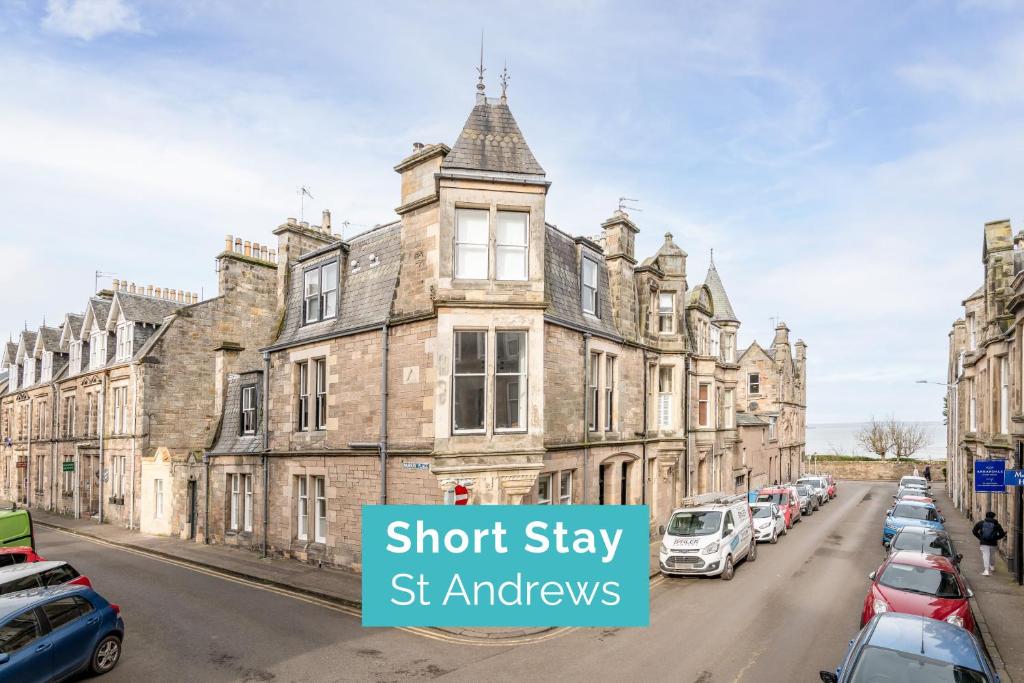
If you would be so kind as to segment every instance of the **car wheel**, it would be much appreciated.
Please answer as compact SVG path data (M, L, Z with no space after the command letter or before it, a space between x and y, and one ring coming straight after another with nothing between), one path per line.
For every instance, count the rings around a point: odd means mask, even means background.
M752 541L751 542L748 552L747 558L746 558L748 562L752 562L756 561L757 557L757 546L756 542Z
M724 568L720 576L723 581L729 581L733 579L734 575L734 568L732 556L731 555L726 557Z
M782 533L782 535L787 535L788 531L788 527L786 527L785 524Z
M100 675L107 673L115 667L119 660L121 653L121 639L114 635L108 635L98 643L93 653L90 664L90 668L93 674Z
M778 531L774 530L771 538L770 541L771 544L777 544L778 540Z

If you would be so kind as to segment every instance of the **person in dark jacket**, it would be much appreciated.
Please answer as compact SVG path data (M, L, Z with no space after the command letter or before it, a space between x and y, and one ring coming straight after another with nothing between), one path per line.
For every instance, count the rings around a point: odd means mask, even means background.
M930 465L926 465L925 469L924 470L924 476L928 482L931 482L931 472Z
M972 531L973 535L979 540L983 563L983 575L987 576L996 570L992 557L993 550L1001 539L1008 535L997 520L994 511L988 511L984 520L977 522Z

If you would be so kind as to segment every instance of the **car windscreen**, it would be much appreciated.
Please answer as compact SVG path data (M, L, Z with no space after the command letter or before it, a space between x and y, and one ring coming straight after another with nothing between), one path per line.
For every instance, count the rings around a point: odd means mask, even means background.
M896 505L893 512L893 517L939 522L938 515L934 509L929 507L910 505Z
M951 545L945 537L935 534L905 533L900 533L891 544L890 550L905 550L949 557L953 557Z
M752 508L754 518L760 519L772 517L771 510L770 506L758 506Z
M812 491L811 487L807 485L799 485L797 488L799 495L806 496L810 496Z
M772 493L770 494L762 494L758 496L757 502L769 502L784 506L787 504L788 496L786 493Z
M824 488L823 484L818 480L798 480L798 484L805 485L817 489Z
M674 514L668 526L667 533L673 536L700 536L709 535L717 532L721 525L722 513L718 511L685 511Z
M891 563L884 570L878 580L880 585L898 590L945 598L962 598L955 574L928 567L921 567L896 563Z
M895 683L990 683L981 672L925 658L917 654L901 652L875 646L866 646L854 664L849 679L850 683L873 683L879 681L885 681Z

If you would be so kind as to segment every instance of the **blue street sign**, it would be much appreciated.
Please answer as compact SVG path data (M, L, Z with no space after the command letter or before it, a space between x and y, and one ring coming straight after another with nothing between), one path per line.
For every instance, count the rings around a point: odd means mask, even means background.
M1024 470L1006 470L1004 473L1004 484L1007 486L1024 486Z
M1006 460L974 460L974 491L980 493L1005 493L1004 473Z

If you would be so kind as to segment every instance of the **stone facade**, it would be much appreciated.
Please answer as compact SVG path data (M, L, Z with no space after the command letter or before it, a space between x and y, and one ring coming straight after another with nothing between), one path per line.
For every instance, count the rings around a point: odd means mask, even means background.
M1016 450L1024 439L1024 382L1022 378L1022 356L1024 345L1024 233L1013 234L1008 219L986 223L983 229L981 286L962 301L963 317L954 321L949 336L946 407L947 419L947 488L956 506L971 519L981 519L986 511L993 510L1009 531L1008 520L1015 524L1011 495L995 493L974 493L974 461L994 459L1007 460L1006 469L1015 468ZM1000 544L1005 553L1010 550L1008 538Z
M6 475L4 494L43 506L90 515L103 503L106 521L298 559L360 568L360 513L364 504L438 504L450 501L455 485L467 486L471 504L647 504L651 534L686 496L715 491L738 493L773 478L798 476L803 445L804 347L799 341L794 359L783 325L769 351L737 349L740 323L713 262L701 283L690 284L686 253L669 233L655 254L639 262L634 250L639 227L624 210L614 211L591 238L569 234L547 221L546 200L551 183L527 145L504 97L494 101L480 94L455 145L419 145L394 168L401 178L396 220L343 240L331 230L329 211L319 226L289 219L275 229L276 252L231 238L218 258L219 297L200 302L134 292L120 284L96 297L56 343L60 353L103 336L115 347L114 330L135 324L137 342L129 357L109 355L83 371L62 360L54 381L0 393L0 432L15 436L0 455L9 468L19 460L42 467L42 492L34 495L32 476ZM30 410L54 412L53 430L63 424L54 411L63 400L103 416L104 429L45 441L54 459L38 460L39 439L24 427ZM0 370L18 378L41 329L8 346ZM45 477L62 457L76 461L76 488L66 500ZM767 395L747 396L747 373L757 366ZM124 499L110 500L110 482L115 475Z

